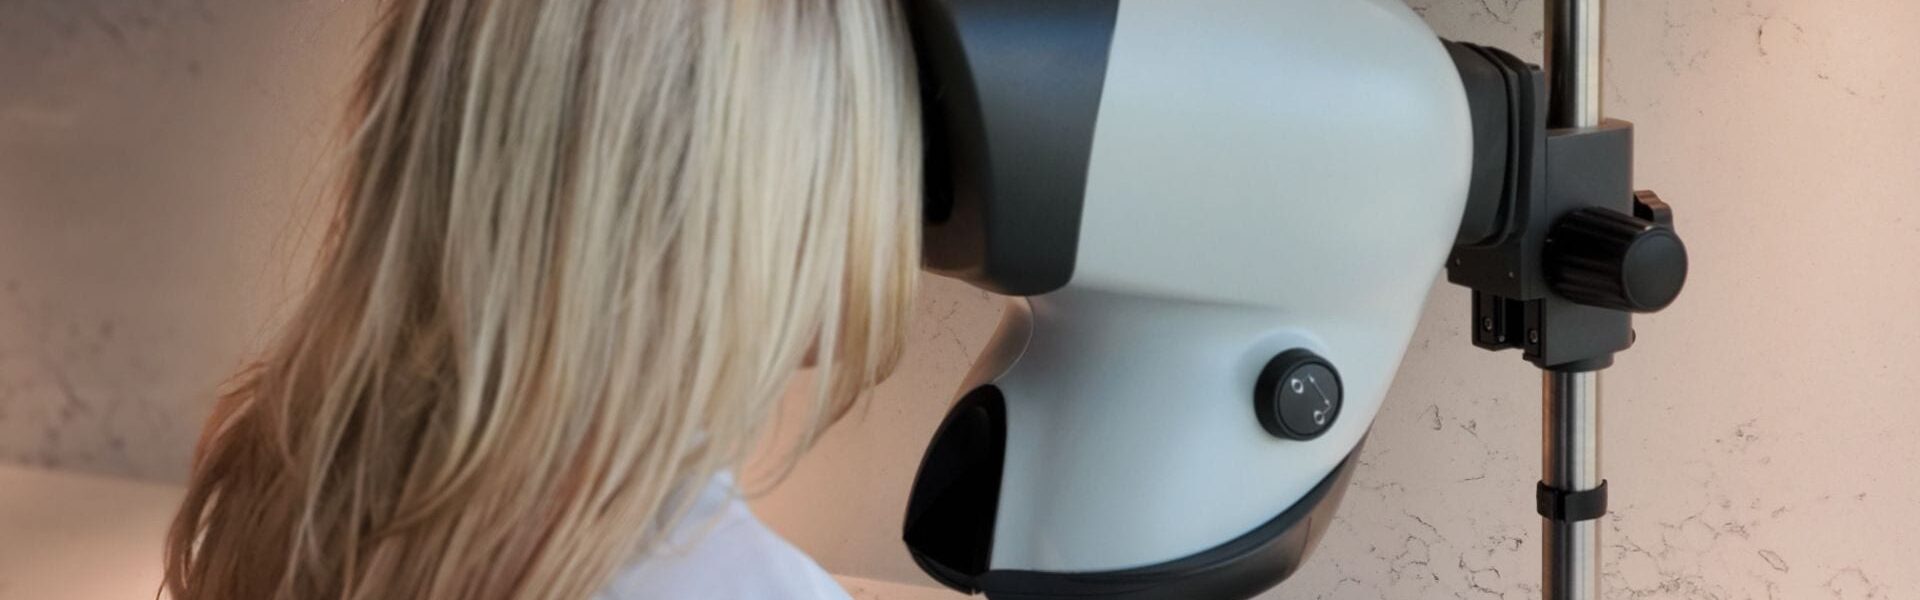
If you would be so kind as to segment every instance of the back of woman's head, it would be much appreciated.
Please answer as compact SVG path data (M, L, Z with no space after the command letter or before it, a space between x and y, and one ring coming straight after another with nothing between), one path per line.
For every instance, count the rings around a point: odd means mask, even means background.
M360 81L337 218L311 290L272 347L222 397L202 439L189 494L169 536L166 588L177 599L587 598L649 543L673 515L675 491L742 460L762 434L789 375L811 351L820 363L814 422L828 422L889 369L898 352L918 261L919 132L908 42L892 0L397 0L387 6Z

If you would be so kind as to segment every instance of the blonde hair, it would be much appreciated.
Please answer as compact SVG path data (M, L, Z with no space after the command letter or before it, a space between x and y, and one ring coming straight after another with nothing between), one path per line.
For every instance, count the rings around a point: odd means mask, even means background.
M387 5L358 89L340 207L312 288L270 349L222 395L200 443L190 489L169 534L165 591L177 599L583 599L656 541L682 490L742 461L762 437L787 380L810 351L819 357L814 423L829 423L890 369L899 352L918 265L920 134L910 46L894 0L400 0Z

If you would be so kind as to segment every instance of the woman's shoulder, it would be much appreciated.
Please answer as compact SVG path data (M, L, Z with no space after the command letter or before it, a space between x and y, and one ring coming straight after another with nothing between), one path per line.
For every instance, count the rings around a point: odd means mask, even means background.
M723 474L710 483L662 544L619 572L594 600L678 600L694 598L720 600L851 600L847 593L811 559L758 520L734 490L731 478Z

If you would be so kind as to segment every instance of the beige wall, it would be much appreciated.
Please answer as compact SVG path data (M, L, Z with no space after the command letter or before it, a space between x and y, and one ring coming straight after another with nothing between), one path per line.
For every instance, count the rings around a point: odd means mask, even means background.
M1609 598L1899 598L1920 594L1908 547L1920 533L1920 437L1911 434L1920 417L1920 118L1919 5L1905 0L1826 2L1776 0L1611 0L1607 113L1639 123L1638 180L1675 204L1695 262L1689 291L1671 311L1639 321L1640 344L1607 375L1606 462L1616 509L1606 522ZM308 251L297 218L310 210L322 147L365 14L365 2L210 0L17 0L0 3L0 460L168 481L177 480L213 384L242 358L299 274L284 267ZM1538 443L1537 377L1517 356L1472 350L1465 338L1465 292L1437 288L1338 522L1311 564L1286 587L1288 598L1537 598L1537 519L1530 510ZM953 282L930 280L908 361L868 408L829 435L786 484L756 504L763 515L834 570L872 578L921 581L897 542L901 504L919 454L964 368L997 319L998 301ZM1442 34L1537 54L1540 2L1513 0L1412 1Z
M0 460L162 480L183 478L187 456L213 388L239 361L300 275L299 264L312 236L295 228L315 209L322 147L335 123L348 53L367 20L363 3L230 0L20 0L0 3Z

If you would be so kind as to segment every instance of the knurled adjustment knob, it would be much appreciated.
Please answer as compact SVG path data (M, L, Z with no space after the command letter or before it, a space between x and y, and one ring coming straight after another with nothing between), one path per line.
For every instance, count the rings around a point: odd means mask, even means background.
M1688 269L1688 258L1684 244L1671 226L1646 220L1604 208L1585 208L1569 214L1556 223L1549 237L1546 252L1545 271L1549 284L1562 296L1579 304L1636 312L1653 312L1663 309L1673 302L1683 287Z

